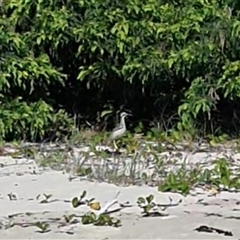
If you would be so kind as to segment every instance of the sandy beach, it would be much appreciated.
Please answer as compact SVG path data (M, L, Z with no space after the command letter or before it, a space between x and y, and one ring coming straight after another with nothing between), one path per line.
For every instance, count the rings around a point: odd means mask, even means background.
M222 192L214 196L208 192L201 189L195 189L185 197L178 193L163 193L158 191L156 187L140 186L136 186L120 187L113 184L101 183L94 181L82 180L77 178L71 181L66 173L49 169L41 170L33 160L21 159L20 162L10 157L1 157L0 162L3 166L0 169L0 238L3 239L240 239L240 193ZM76 219L80 220L80 216L92 210L86 205L79 206L78 208L73 208L71 201L74 197L79 196L85 189L88 198L95 198L103 207L105 203L111 200L119 193L117 197L118 203L113 206L113 210L125 204L127 206L116 212L110 215L121 220L121 226L117 228L108 226L103 226L83 225L81 222L60 226L64 215L76 214ZM138 197L145 197L154 194L154 202L159 204L168 206L160 211L163 216L151 217L142 217L142 211L137 204ZM198 232L195 229L203 225L216 228L231 232L233 236L226 236L223 234ZM49 225L48 231L40 233L38 227L33 224L36 222L47 222ZM46 203L40 203L44 197L43 193L51 196Z

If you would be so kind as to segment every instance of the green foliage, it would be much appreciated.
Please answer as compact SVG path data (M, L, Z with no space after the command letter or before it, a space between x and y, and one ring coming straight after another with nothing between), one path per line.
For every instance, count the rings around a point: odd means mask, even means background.
M228 190L232 189L239 190L240 186L239 176L239 169L236 171L232 170L229 163L229 159L222 158L214 160L214 166L212 170L206 169L203 170L197 167L193 169L189 170L182 168L178 171L169 173L168 177L159 185L158 190L161 191L166 191L179 192L183 194L183 195L187 195L193 187L200 186L204 185L212 187L216 187L218 189L223 189Z
M51 226L49 224L44 222L39 222L39 221L35 223L35 226L40 230L38 232L42 233L46 233L50 231L49 227Z
M35 41L34 37L34 32L26 31L30 26L26 18L30 21L29 10L31 2L22 1L8 1L3 6L3 12L0 19L0 38L1 42L0 53L1 58L0 65L0 100L1 104L0 111L0 137L6 140L21 139L27 139L35 141L44 137L59 137L58 135L64 132L64 134L69 132L71 127L72 122L62 110L55 112L53 108L49 103L49 93L50 86L54 86L54 83L58 83L58 86L62 85L66 75L60 72L58 68L52 65L49 55L44 51L37 51L33 44ZM19 15L24 12L22 16Z
M239 177L234 175L234 174L233 170L230 169L230 165L229 164L228 159L222 158L218 160L214 163L216 164L214 169L213 172L217 177L212 180L213 184L218 185L222 185L223 188L228 189L233 188L238 189L240 188L240 184Z
M96 226L107 226L120 227L121 225L121 221L118 219L116 219L107 214L103 214L97 215L95 213L91 212L82 216L82 223L83 225L92 224Z
M28 139L35 140L43 137L44 136L56 136L62 132L64 134L71 131L70 130L72 122L62 110L61 110L54 114L53 108L47 104L43 101L34 102L29 104L21 101L17 98L11 101L2 101L0 108L0 136L4 139ZM56 134L54 132L56 131L60 131Z
M148 213L154 208L155 204L153 201L154 197L153 195L149 195L149 196L145 198L141 197L138 198L137 203L140 208L142 208L143 212L144 213Z
M17 138L28 137L33 139L36 134L41 138L45 137L50 124L56 124L52 118L56 118L53 110L63 108L70 112L79 113L86 119L97 123L102 112L111 115L121 108L131 108L136 121L140 119L151 121L153 117L166 123L173 115L177 116L167 126L163 124L161 131L174 127L182 131L193 131L199 129L213 132L220 128L236 134L239 114L238 105L240 84L239 73L240 69L239 42L240 25L239 16L240 6L236 0L218 1L214 0L180 1L151 0L146 2L137 0L119 1L102 0L80 1L71 0L66 2L40 0L34 1L18 0L5 0L0 11L0 100L4 103L1 107L9 122L15 122L14 126L1 121L0 128L3 138ZM10 112L19 105L22 111ZM34 118L30 117L34 115L35 107L38 111ZM212 126L204 127L209 120ZM233 124L229 128L229 118ZM22 127L28 132L23 134ZM65 115L64 122L68 121Z
M170 191L175 192L179 192L183 194L183 195L187 195L191 189L191 188L195 182L193 182L193 178L192 180L189 176L184 175L189 173L186 172L181 170L175 174L174 173L170 173L166 180L161 184L159 185L158 190L161 191L167 192Z

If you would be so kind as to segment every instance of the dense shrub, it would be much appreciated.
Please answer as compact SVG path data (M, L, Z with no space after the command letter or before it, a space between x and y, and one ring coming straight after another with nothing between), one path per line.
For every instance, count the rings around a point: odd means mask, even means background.
M46 135L54 121L54 112L64 108L71 115L80 113L82 119L95 123L102 120L98 117L103 110L112 109L113 113L123 108L133 111L133 125L142 120L147 127L149 122L155 120L161 123L163 129L175 127L181 130L200 129L203 133L221 131L237 135L239 131L240 59L239 51L240 47L240 24L239 13L240 5L237 0L218 1L214 0L178 1L150 0L146 1L132 0L115 1L111 0L35 0L3 0L1 9L0 28L0 65L1 117L0 128L3 138L10 138L34 137L37 132L41 138ZM67 115L63 114L65 123L69 121Z

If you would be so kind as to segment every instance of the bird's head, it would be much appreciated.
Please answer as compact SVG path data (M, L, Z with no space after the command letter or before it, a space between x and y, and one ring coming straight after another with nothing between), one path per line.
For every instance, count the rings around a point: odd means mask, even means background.
M121 118L126 118L124 117L129 116L131 115L125 112L122 112L120 115Z

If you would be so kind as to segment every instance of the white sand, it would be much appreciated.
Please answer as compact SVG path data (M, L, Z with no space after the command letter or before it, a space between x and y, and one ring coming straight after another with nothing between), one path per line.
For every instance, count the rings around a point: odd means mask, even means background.
M104 183L99 183L75 180L71 182L68 179L68 175L55 171L48 171L42 172L32 163L29 165L25 164L21 165L11 165L0 168L0 226L5 224L9 221L6 217L12 214L22 213L20 215L13 217L12 222L17 223L28 223L40 221L50 221L50 231L47 233L39 233L36 226L23 227L17 226L6 229L0 229L0 239L240 239L240 203L240 194L224 192L216 196L210 196L206 193L199 193L191 194L184 198L181 194L163 193L158 192L156 188L144 187L119 187ZM103 204L113 198L118 191L120 191L118 198L120 203L130 202L134 207L125 208L119 212L112 215L121 220L122 226L118 228L101 226L97 227L90 225L83 225L80 223L64 228L58 228L58 222L50 218L61 218L65 214L75 213L79 215L85 213L90 209L86 206L82 206L74 209L69 202L64 201L80 195L84 189L87 191L87 198L94 197ZM164 204L169 204L169 196L173 199L173 203L183 199L179 206L167 208L164 212L170 215L166 217L141 218L141 211L137 206L136 202L138 197L143 196L147 196L152 193L155 197L154 202ZM200 233L193 230L202 225L206 225L233 232L233 237L229 237L214 233ZM38 203L44 198L36 199L37 195L44 193L53 195L49 200L57 200L52 202L44 204ZM10 164L16 161L9 158L0 157L0 163ZM11 193L15 194L18 199L11 201L7 195ZM73 234L66 233L66 229L70 230ZM197 202L202 198L203 205ZM37 174L32 174L34 169ZM207 214L213 214L208 217Z

